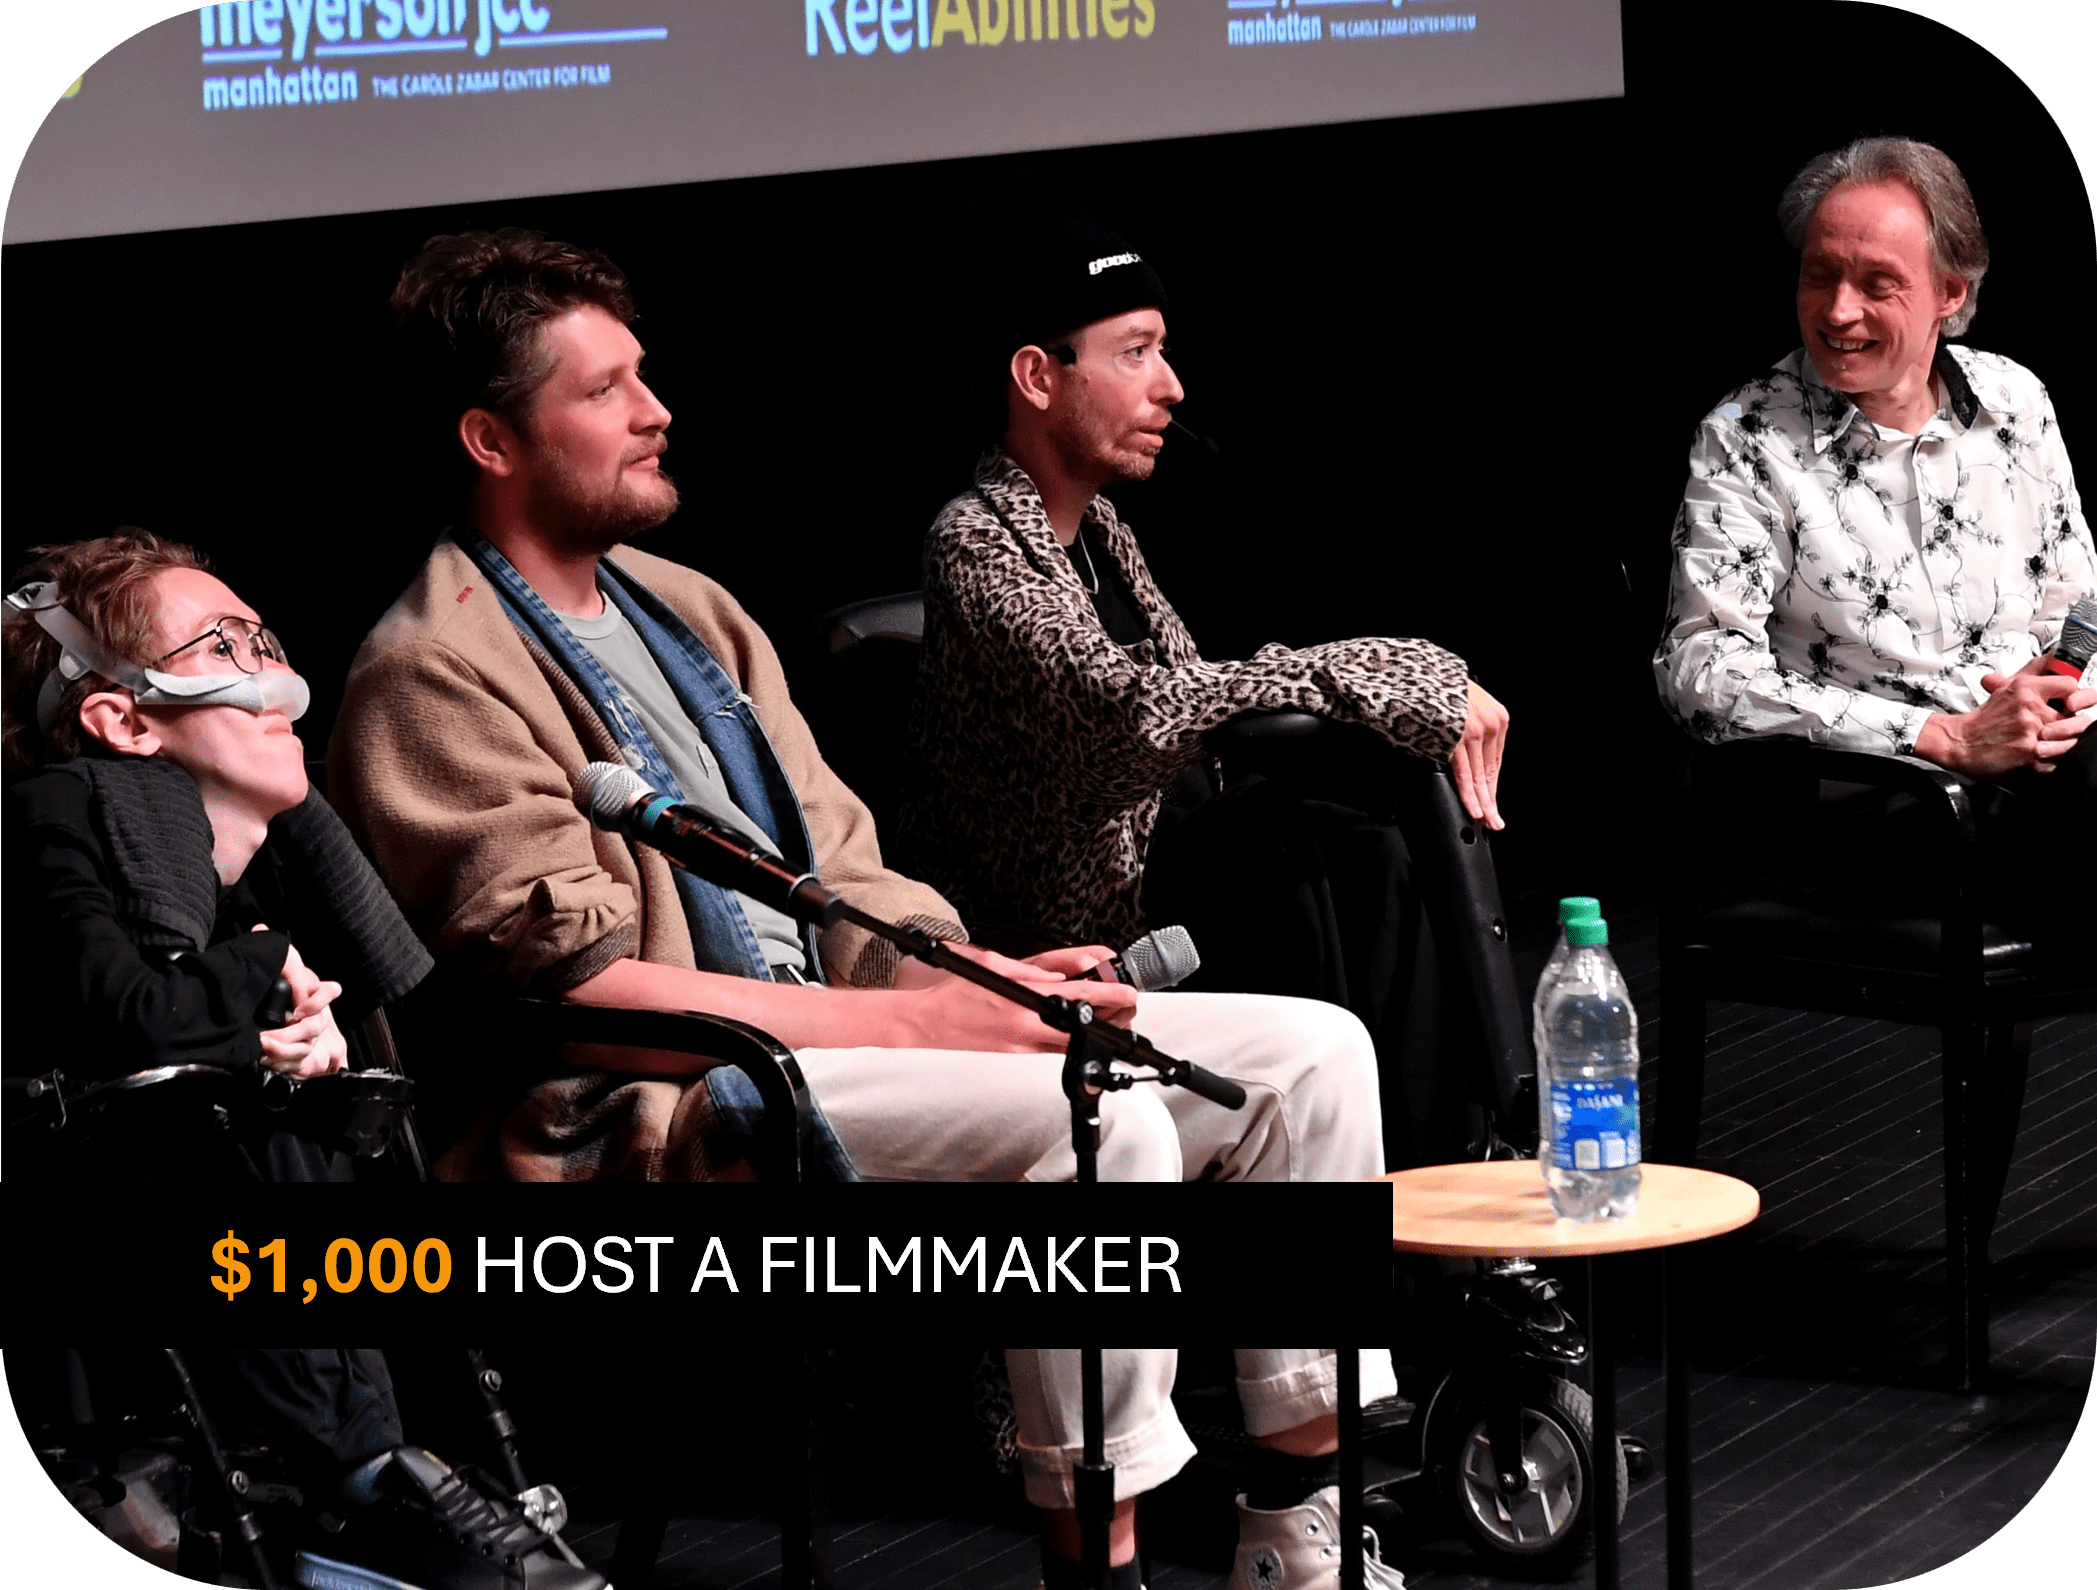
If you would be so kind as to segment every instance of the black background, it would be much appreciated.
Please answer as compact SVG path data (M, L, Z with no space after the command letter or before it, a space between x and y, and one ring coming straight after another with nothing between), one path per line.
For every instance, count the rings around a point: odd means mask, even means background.
M1053 153L1029 162L1120 229L1167 280L1184 421L1219 441L1220 458L1170 445L1153 482L1114 493L1166 588L1211 656L1364 633L1424 634L1456 649L1514 712L1500 867L1509 890L1613 890L1640 877L1672 747L1646 669L1662 605L1666 541L1692 424L1720 395L1795 347L1790 256L1772 221L1780 186L1812 154L1864 132L1898 132L1941 143L1966 169L1995 249L1973 340L2049 377L2071 447L2097 424L2078 380L2090 356L2091 218L2079 175L2049 116L2017 79L1964 37L1909 14L1852 4L1714 9L1627 0L1625 99ZM648 545L722 579L776 638L793 678L808 679L810 619L842 601L915 586L921 534L977 454L966 306L1000 264L953 221L953 194L981 174L954 162L11 247L6 253L4 556L134 523L196 543L283 634L317 694L306 740L318 754L354 647L415 567L448 506L406 462L383 345L385 297L401 262L435 231L518 223L606 249L635 282L651 380L675 414L669 458L687 505Z

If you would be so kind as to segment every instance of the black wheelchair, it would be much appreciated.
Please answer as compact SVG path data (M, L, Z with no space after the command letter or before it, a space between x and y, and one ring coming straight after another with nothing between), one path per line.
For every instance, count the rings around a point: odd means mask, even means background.
M118 1547L157 1567L199 1582L269 1589L329 1580L314 1553L301 1547L323 1500L303 1493L281 1452L251 1438L225 1412L227 1370L201 1349L52 1348L9 1351L8 1377L21 1421L45 1473L70 1504ZM466 1348L450 1377L467 1379L482 1414L478 1448L487 1465L459 1471L513 1509L571 1565L582 1566L559 1533L567 1526L567 1505L557 1488L526 1479L515 1425L501 1396L503 1377L479 1348Z

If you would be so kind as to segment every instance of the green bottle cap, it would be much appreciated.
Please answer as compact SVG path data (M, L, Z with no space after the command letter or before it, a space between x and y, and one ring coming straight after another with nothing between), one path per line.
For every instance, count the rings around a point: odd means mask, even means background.
M1581 919L1591 919L1600 917L1599 901L1596 897L1579 896L1561 899L1559 903L1559 919L1562 925Z
M1565 933L1568 945L1575 948L1599 945L1606 946L1609 942L1607 922L1598 916L1575 918L1565 924Z

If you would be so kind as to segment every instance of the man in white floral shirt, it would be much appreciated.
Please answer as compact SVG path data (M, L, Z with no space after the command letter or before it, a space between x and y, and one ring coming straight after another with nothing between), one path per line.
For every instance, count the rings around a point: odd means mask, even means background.
M2097 735L2086 735L2097 691L2044 667L2070 606L2097 589L2097 559L2045 388L2012 360L1941 342L1969 326L1989 252L1965 180L1942 151L1910 140L1874 137L1815 159L1790 183L1778 211L1787 236L1802 252L1796 302L1804 347L1730 396L1700 423L1673 542L1676 554L1669 613L1654 664L1664 702L1692 735L1708 741L1791 734L1840 749L1916 754L1959 772L2024 785L2055 817L2091 818Z

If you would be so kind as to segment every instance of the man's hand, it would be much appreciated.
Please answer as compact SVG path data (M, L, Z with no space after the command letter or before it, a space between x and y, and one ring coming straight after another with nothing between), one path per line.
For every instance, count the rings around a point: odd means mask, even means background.
M1047 1026L1033 1013L989 991L951 977L944 986L906 996L912 1007L905 1016L908 1034L899 1046L1014 1053L1061 1052L1068 1041L1065 1035ZM1137 1009L1138 991L1126 984L1089 981L1074 985L1059 976L1045 978L1037 974L1018 979L1040 994L1082 1001L1092 1006L1100 1020L1124 1027L1131 1025Z
M1061 947L1028 957L1025 964L1034 970L1030 975L1038 977L1044 973L1050 973L1073 979L1091 980L1086 975L1097 970L1099 980L1109 982L1123 981L1108 963L1114 960L1117 952L1103 945Z
M894 988L914 995L908 1012L917 1033L912 1046L990 1052L1060 1051L1068 1040L1032 1013L959 977L907 957L899 966ZM1114 982L1085 980L1080 987L1070 987L1070 980L1113 957L1106 946L1058 948L1019 961L973 945L952 944L947 947L982 966L1042 993L1088 1002L1103 1020L1125 1027L1134 1019L1138 991Z
M298 1078L323 1075L344 1069L347 1061L346 1041L336 1025L330 1006L343 990L338 982L323 980L306 967L294 946L289 946L281 974L290 987L294 1002L290 1021L283 1027L261 1033L261 1064L273 1071Z
M1036 982L1077 976L1095 965L1112 958L1112 951L1103 947L1059 948L1019 961L970 943L948 943L945 948L994 972L1016 980ZM900 991L918 991L941 987L955 976L907 954L900 960L892 987Z
M1937 713L1928 718L1915 743L1915 754L1957 772L1987 778L2028 766L2049 773L2055 760L2072 748L2091 720L2073 715L2097 703L2097 690L2079 688L2076 679L2043 671L2043 661L2036 659L2013 675L1989 673L1980 682L1990 695L1980 707L1968 713Z
M1469 683L1469 701L1463 733L1450 758L1458 793L1467 812L1495 831L1506 827L1497 807L1497 785L1509 720L1508 710L1474 681Z

